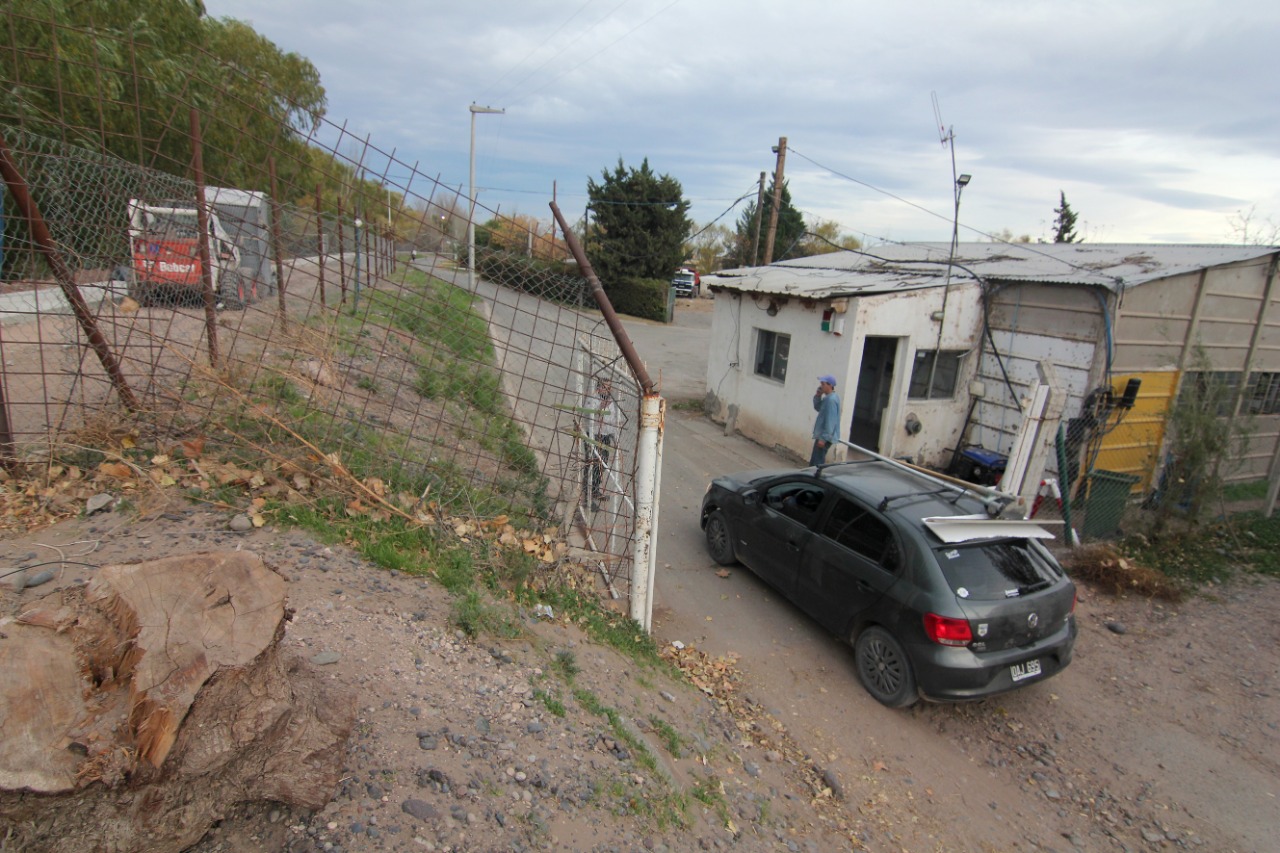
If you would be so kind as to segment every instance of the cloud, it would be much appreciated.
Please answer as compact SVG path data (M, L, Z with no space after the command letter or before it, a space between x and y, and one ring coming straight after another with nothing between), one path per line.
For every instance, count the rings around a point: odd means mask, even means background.
M782 136L813 162L790 158L786 169L796 207L856 232L890 232L900 239L947 239L953 205L950 149L941 146L931 95L936 92L943 125L954 130L956 169L975 175L962 203L962 219L986 230L1042 228L1062 190L1104 232L1119 240L1220 239L1226 215L1255 203L1261 215L1280 215L1280 165L1274 142L1280 132L1280 77L1273 68L1280 7L1187 0L1062 3L922 0L913 3L644 0L591 5L577 0L502 0L465 4L312 0L205 0L211 14L246 18L266 37L313 60L330 95L330 118L455 187L467 179L471 102L506 107L507 115L477 117L476 165L486 201L542 213L553 182L566 205L581 202L588 179L622 158L630 165L644 160L681 181L699 222L713 218L775 164L769 149ZM861 184L830 174L822 165L858 180ZM862 183L906 199L897 202Z

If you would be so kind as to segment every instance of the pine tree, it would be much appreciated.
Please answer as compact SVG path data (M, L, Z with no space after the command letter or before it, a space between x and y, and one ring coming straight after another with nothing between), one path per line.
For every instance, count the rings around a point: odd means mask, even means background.
M752 247L756 231L756 205L754 201L748 204L736 223L735 249L730 266L752 266L763 262L764 253L773 201L774 185L772 181L764 194L760 212L759 241L755 257L752 257ZM802 239L806 231L803 215L792 205L788 182L784 181L782 185L774 247L774 262L808 255Z
M588 192L592 217L587 243L589 260L600 279L605 282L627 277L668 280L685 259L684 243L692 224L686 215L690 204L684 199L681 184L669 175L655 175L646 158L639 169L625 167L620 157L615 171L603 170L600 184L588 178Z
M1054 230L1054 243L1073 243L1079 241L1075 228L1078 215L1071 208L1065 197L1065 193L1060 190L1060 205L1054 209L1056 216L1053 226Z

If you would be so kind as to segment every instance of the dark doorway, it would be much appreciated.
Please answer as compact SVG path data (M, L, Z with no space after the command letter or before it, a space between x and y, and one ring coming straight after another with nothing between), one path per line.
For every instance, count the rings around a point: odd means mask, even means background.
M863 355L855 394L849 440L853 443L876 452L880 451L879 439L885 410L889 404L898 339L889 337L868 337L865 341Z

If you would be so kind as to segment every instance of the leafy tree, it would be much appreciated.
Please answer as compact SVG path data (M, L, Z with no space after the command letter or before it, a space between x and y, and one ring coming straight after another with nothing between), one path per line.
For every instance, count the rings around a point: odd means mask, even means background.
M563 260L567 253L563 240L558 237L552 242L550 225L526 214L516 214L511 217L496 217L476 228L476 245L514 254L531 256L546 261Z
M732 252L734 244L734 233L725 225L718 223L711 223L697 230L685 245L685 256L691 258L700 273L712 272L720 269L723 262Z
M991 235L991 242L1014 243L1032 243L1032 238L1030 234L1015 235L1011 229L1005 228Z
M839 223L831 220L818 220L803 237L798 249L805 256L809 256L836 252L844 250L853 250L860 249L863 243L854 236L841 234Z
M754 255L752 250L756 231L756 202L750 202L737 221L735 248L731 260L731 266L752 266L763 262L773 201L774 185L772 181L764 193L763 202L760 206L760 235L759 244ZM788 184L784 181L782 185L777 226L775 234L773 260L776 261L805 256L801 241L807 229L802 215L792 204Z
M188 105L201 110L206 178L209 184L267 189L267 158L274 155L281 185L309 186L308 157L301 137L316 127L325 110L325 94L314 66L303 57L282 51L241 21L206 18L202 0L26 0L22 14L8 16L12 40L25 48L0 54L0 114L36 132L93 148L101 147L121 158L189 177L190 152Z
M1078 214L1073 211L1065 198L1065 193L1060 190L1060 205L1054 209L1056 216L1053 224L1054 232L1054 243L1071 243L1079 241L1075 228Z
M620 157L614 171L603 170L600 184L588 178L588 193L592 219L587 240L587 253L592 266L602 282L631 278L667 280L685 259L684 242L692 224L686 215L690 205L683 197L682 184L668 175L658 175L653 172L646 157L639 169L627 168Z

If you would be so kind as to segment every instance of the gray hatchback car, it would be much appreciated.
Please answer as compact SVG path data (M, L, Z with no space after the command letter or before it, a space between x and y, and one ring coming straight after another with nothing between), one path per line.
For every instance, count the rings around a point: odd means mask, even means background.
M889 707L907 707L921 697L939 701L973 700L1048 679L1069 665L1076 636L1075 587L1040 539L1051 535L1033 523L992 518L984 499L886 460L864 460L796 470L747 472L715 478L704 496L700 518L711 557L724 566L740 561L818 622L853 646L858 679L873 697Z

